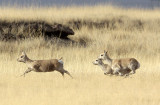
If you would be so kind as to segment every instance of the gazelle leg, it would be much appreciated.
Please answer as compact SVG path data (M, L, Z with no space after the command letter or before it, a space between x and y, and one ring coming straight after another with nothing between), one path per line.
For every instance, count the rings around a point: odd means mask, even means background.
M62 75L64 78L64 72L60 72Z
M130 74L135 74L135 70L132 70Z
M67 74L72 78L73 78L71 74L67 71L65 70L66 75Z
M136 70L134 66L131 66L130 70L131 69L130 75L131 74L135 74L136 71L134 70Z
M25 78L25 74L26 74L32 71L33 70L29 68L20 76L24 76Z
M124 75L120 72L118 72L119 74L119 76L123 76Z
M134 65L130 65L129 67L131 71L130 74L135 74L136 72L136 66Z
M113 71L113 75L116 75L117 77L118 73L117 71Z
M63 68L58 69L60 70L56 70L61 73L64 78L64 73L68 74L72 79L73 77L71 75L68 71L63 69Z
M71 74L66 70L63 69L63 72L67 74L72 78L73 78Z
M116 67L115 69L114 67L114 71L113 74L115 75L119 74L117 75L123 76L123 73L120 72L120 68Z

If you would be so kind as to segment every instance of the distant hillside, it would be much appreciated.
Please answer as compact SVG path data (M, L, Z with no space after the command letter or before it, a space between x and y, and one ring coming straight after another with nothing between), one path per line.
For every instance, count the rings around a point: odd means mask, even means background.
M38 6L42 7L55 6L69 6L76 5L80 6L87 5L97 5L101 4L105 5L103 4L109 5L109 4L118 6L122 7L137 8L147 8L152 9L156 7L160 7L160 0L0 0L0 5L3 6L8 6L6 5L12 6L16 6L14 5L22 7L23 6Z

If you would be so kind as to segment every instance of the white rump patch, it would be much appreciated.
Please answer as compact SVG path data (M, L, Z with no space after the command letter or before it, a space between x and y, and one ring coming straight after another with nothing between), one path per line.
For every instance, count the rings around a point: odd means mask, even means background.
M58 60L59 63L63 64L65 63L61 60Z

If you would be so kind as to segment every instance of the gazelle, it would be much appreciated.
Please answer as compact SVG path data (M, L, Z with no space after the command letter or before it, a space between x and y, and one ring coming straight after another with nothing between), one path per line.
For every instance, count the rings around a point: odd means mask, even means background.
M26 54L25 52L22 52L21 56L17 59L18 62L22 62L27 64L28 65L28 69L26 70L22 76L26 76L24 75L32 71L39 72L51 72L56 70L57 71L61 73L62 75L63 77L65 72L67 74L72 78L73 78L70 73L66 70L64 70L63 66L63 62L61 57L58 61L58 59L42 60L33 60L29 59L29 58Z
M113 71L113 74L116 74L117 73L122 76L123 75L127 73L128 72L129 73L130 71L132 75L133 74L136 72L136 68L137 70L140 66L139 62L134 58L130 58L116 59L111 59L108 55L106 51L103 52L105 53L100 54L99 58L107 61L108 63L111 67Z
M102 60L103 59L99 59L99 58L92 63L95 65L96 65L100 66L102 70L103 70L105 75L112 74L113 72L111 68L108 64L104 64Z

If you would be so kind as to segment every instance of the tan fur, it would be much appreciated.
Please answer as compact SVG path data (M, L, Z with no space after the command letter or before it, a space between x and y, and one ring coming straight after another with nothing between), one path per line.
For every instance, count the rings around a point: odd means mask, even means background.
M111 59L108 55L106 51L104 51L104 53L100 55L100 57L98 58L105 60L106 60L113 70L114 75L116 73L120 74L118 75L123 75L131 72L132 71L131 75L132 74L134 74L136 70L137 69L141 66L140 65L138 61L134 58L130 58L116 59Z
M19 62L23 62L27 64L28 65L28 69L25 71L23 75L25 76L25 74L31 72L31 71L40 72L51 72L56 70L57 71L61 73L63 77L65 72L67 74L71 77L72 77L68 71L64 70L63 66L63 62L61 57L58 61L58 59L42 60L33 60L29 59L25 52L22 52L22 55L16 60Z

